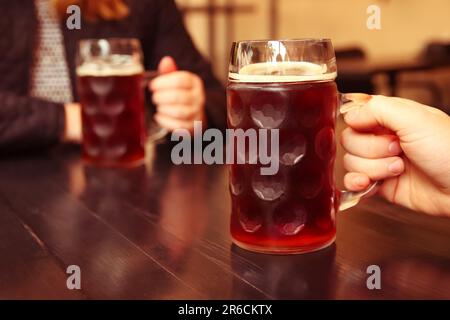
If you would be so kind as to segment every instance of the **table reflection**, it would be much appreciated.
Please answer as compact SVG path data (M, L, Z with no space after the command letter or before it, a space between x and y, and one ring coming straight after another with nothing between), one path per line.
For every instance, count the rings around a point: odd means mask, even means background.
M263 290L270 298L277 299L327 299L332 298L335 288L335 275L336 271L335 264L336 246L333 245L323 250L307 254L295 255L270 255L254 253L241 249L233 244L232 249L231 262L233 270L238 276L247 282ZM235 292L236 298L239 298L239 292Z
M124 232L125 235L145 248L149 248L157 254L159 258L174 268L181 268L184 260L188 256L189 250L203 232L208 222L207 193L205 186L207 177L205 168L198 166L193 166L187 171L185 167L169 166L165 165L162 169L157 161L152 161L143 166L125 169L84 166L79 163L73 163L70 169L69 176L71 192L76 195L102 220Z

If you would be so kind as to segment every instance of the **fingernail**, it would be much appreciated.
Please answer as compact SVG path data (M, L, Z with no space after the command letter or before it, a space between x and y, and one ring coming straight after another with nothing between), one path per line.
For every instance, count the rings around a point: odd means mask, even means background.
M396 139L395 141L391 142L388 147L389 153L392 155L399 155L397 154L401 153L401 148L400 144Z
M403 161L399 159L396 160L388 166L388 170L392 173L396 175L401 174L403 170Z

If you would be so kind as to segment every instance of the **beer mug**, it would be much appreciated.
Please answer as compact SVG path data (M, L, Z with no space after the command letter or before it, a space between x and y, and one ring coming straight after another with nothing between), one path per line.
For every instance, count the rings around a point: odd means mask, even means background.
M93 39L80 41L77 59L77 81L79 96L82 108L83 159L88 163L104 166L131 166L141 164L145 158L145 146L147 139L157 139L163 137L167 131L153 124L147 133L145 118L145 87L149 79L143 65L143 56L139 40L135 39Z
M273 175L261 175L260 165L248 163L247 159L243 164L235 163L230 166L229 186L232 201L231 232L233 242L240 247L254 251L277 254L310 252L329 246L334 242L336 233L336 212L346 209L357 204L361 198L373 194L376 189L376 182L363 192L338 191L335 186L334 165L336 152L335 133L336 118L340 107L358 107L358 103L339 93L335 81L337 70L335 55L331 41L326 39L303 39L280 41L249 41L235 42L232 47L227 94L228 128L233 129L277 129L279 136L279 171Z

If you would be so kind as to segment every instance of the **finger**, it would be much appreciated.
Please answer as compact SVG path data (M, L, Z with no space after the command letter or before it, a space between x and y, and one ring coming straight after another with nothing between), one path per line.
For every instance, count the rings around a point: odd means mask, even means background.
M173 58L169 56L166 56L162 58L158 66L158 71L160 74L164 74L174 72L178 70L176 63Z
M192 76L192 74L186 71L178 71L170 73L161 75L152 80L149 85L150 90L154 92L159 90L176 89L192 89L194 86L195 77Z
M155 114L154 120L162 127L172 131L174 130L181 129L186 129L190 131L194 130L193 129L193 121L188 121L180 120L160 114Z
M362 158L348 153L344 155L344 166L347 171L352 172L365 173L371 180L375 181L397 176L403 173L405 168L403 160L399 157L392 157L377 159L372 159Z
M361 191L365 189L369 186L371 182L369 177L366 174L354 172L348 172L344 177L344 184L346 188L347 189L351 191Z
M350 153L357 156L371 159L384 158L398 155L402 152L400 144L397 137L393 135L378 135L370 133L361 133L347 127L341 134L341 143L345 150Z
M365 130L381 126L389 129L397 133L401 132L403 130L411 129L412 124L416 125L423 122L424 117L428 117L429 111L422 105L409 100L407 104L403 99L399 99L382 96L374 96L364 105L358 108L354 108L345 114L344 119L349 126L357 130Z
M191 104L194 99L191 90L179 89L175 89L171 90L159 90L154 92L152 96L152 100L155 105L162 105L187 104Z
M180 120L194 120L197 113L196 109L193 107L189 105L159 105L157 108L157 114L160 114L164 116L174 118Z

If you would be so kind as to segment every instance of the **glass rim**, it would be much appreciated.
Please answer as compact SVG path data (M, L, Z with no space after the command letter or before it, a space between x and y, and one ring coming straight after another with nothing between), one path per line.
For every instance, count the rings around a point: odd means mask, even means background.
M275 40L270 39L254 40L246 40L236 41L232 44L228 76L228 81L235 82L248 82L256 83L273 81L273 82L326 81L336 80L337 75L336 60L333 45L330 38L296 38ZM258 53L254 59L253 50Z
M80 39L78 42L79 46L89 44L93 44L98 43L101 41L107 41L108 43L115 42L124 42L135 43L140 45L141 43L139 39L135 37L112 37L108 38L90 38Z
M246 43L247 44L260 44L272 42L279 42L304 43L308 43L306 42L315 43L313 42L320 43L330 43L332 42L330 38L287 38L279 39L269 38L267 39L261 39L245 40L241 40L233 41L232 44L235 45Z
M78 48L76 54L76 73L79 77L82 74L89 75L93 72L91 69L93 65L97 65L97 70L100 63L104 66L120 62L121 66L126 66L132 69L126 73L138 73L136 70L140 73L144 73L143 56L141 43L138 38L130 37L113 37L109 38L95 38L79 39ZM103 67L102 76L111 71L111 69ZM99 76L100 71L96 70L95 76ZM119 59L109 59L115 56Z

